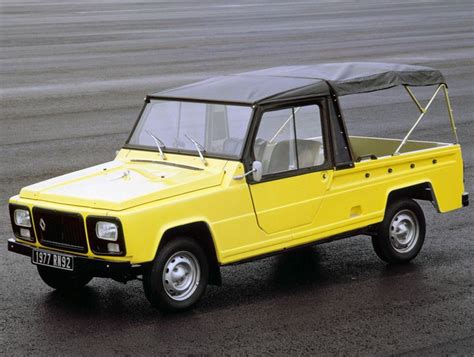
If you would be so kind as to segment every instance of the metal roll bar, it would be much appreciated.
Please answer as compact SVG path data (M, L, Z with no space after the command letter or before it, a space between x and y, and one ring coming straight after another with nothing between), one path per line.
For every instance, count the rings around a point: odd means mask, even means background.
M418 119L416 121L395 151L393 155L400 155L400 149L405 145L409 138L412 133L418 125L424 116L427 112L432 103L441 89L443 88L446 105L448 110L448 114L451 126L455 139L455 145L459 142L457 134L457 130L455 125L453 113L449 97L447 86L444 84L440 84L437 88L426 106L427 107L423 107L410 88L406 84L404 87L415 104L420 112Z

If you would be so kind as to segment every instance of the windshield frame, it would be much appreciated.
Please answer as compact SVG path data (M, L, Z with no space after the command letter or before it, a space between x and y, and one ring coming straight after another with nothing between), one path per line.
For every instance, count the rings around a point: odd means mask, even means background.
M243 140L243 144L239 155L233 155L219 154L204 152L204 157L211 158L232 160L242 162L248 138L256 113L256 106L248 103L228 101L222 101L204 100L184 98L175 97L157 96L150 95L146 96L144 105L143 105L130 133L125 143L121 148L126 149L154 152L159 152L158 148L150 146L130 144L130 141L143 115L148 104L153 100L162 101L185 102L205 104L215 104L247 107L251 109L248 125ZM199 156L199 154L196 150L169 148L162 148L164 153L187 155L188 156Z

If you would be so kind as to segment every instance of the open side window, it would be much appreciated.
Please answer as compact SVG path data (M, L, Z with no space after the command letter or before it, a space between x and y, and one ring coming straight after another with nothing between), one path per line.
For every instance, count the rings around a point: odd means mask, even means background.
M353 96L349 96L341 101L344 108L346 126L347 125L349 142L355 162L378 159L418 151L448 146L458 142L457 134L448 94L445 84L440 84L433 90L429 85L415 89L421 98L415 96L414 89L406 85L404 87L409 97L414 102L414 106L405 105L406 94L399 86L378 94L376 98L373 93L357 94L357 103L367 103L362 106L353 101ZM395 101L391 106L396 109L390 111L382 110L381 100ZM444 100L448 110L449 123L446 120L444 104L437 100L444 91ZM423 125L429 125L438 129L434 131ZM379 100L374 104L374 97Z

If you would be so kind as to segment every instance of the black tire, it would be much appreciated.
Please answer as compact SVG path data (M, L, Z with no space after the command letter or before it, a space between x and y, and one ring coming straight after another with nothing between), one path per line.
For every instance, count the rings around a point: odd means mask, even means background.
M405 198L390 202L386 210L384 220L377 226L377 234L372 237L372 244L375 252L379 258L388 263L404 263L408 262L416 257L422 248L425 239L426 227L425 217L421 208L414 200Z
M89 274L84 272L72 272L48 267L39 265L38 264L37 269L39 274L42 280L49 286L59 291L63 291L65 292L78 290L86 285L91 281L93 277Z
M149 268L144 272L143 279L143 285L145 294L150 303L161 311L166 312L175 312L190 309L200 298L204 293L206 289L209 277L209 264L205 253L200 245L194 240L188 237L176 237L160 248L154 260Z

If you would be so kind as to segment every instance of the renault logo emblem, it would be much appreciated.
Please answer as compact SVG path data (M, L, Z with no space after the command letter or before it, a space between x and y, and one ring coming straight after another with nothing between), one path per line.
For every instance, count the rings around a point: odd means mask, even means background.
M44 232L46 229L46 224L44 220L43 219L42 217L39 222L39 225L42 231Z

